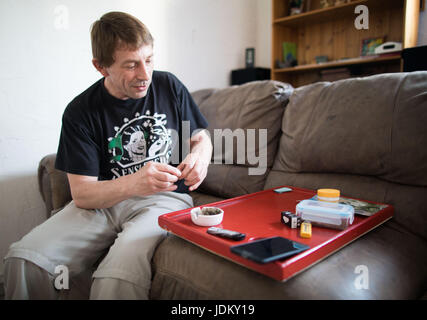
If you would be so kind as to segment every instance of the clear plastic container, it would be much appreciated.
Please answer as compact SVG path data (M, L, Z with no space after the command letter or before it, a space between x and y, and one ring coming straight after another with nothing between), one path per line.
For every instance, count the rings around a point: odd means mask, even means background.
M313 200L304 200L297 204L296 209L296 215L301 217L302 220L309 221L314 225L324 227L336 229L343 230L353 223L354 219L354 209L351 205L342 204L330 203Z

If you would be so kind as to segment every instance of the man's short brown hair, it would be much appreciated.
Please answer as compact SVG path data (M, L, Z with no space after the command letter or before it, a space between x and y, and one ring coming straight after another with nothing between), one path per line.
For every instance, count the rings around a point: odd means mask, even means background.
M116 49L123 48L128 48L135 50L145 45L153 45L153 38L147 27L139 20L132 15L122 12L110 12L105 14L98 20L92 24L91 31L91 41L93 58L97 59L99 64L104 67L110 67L114 62L114 58L113 56Z

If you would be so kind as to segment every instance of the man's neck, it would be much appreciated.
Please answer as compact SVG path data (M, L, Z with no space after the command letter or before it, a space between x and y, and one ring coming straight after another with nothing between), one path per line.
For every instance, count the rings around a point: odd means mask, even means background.
M104 80L104 86L108 93L112 96L120 100L128 100L129 98L129 97L121 95L120 93L115 90L114 86L113 86L109 77L105 77Z

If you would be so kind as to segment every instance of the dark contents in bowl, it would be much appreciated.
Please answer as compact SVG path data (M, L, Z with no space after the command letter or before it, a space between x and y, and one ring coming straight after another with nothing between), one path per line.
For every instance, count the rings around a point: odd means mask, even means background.
M221 210L217 208L206 208L206 207L202 209L202 214L205 215L213 215L220 214L221 212Z

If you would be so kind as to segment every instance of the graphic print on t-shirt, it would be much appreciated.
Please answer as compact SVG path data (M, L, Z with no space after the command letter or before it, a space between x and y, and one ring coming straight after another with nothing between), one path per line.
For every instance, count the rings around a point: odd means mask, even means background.
M165 126L167 122L165 114L154 113L154 115L150 115L150 111L147 111L145 115L135 114L135 118L131 120L124 118L122 127L114 127L116 133L114 137L108 138L108 150L111 155L110 162L119 165L111 170L116 177L118 177L135 172L141 168L146 162L151 161L164 163L168 163L171 156L171 132Z

